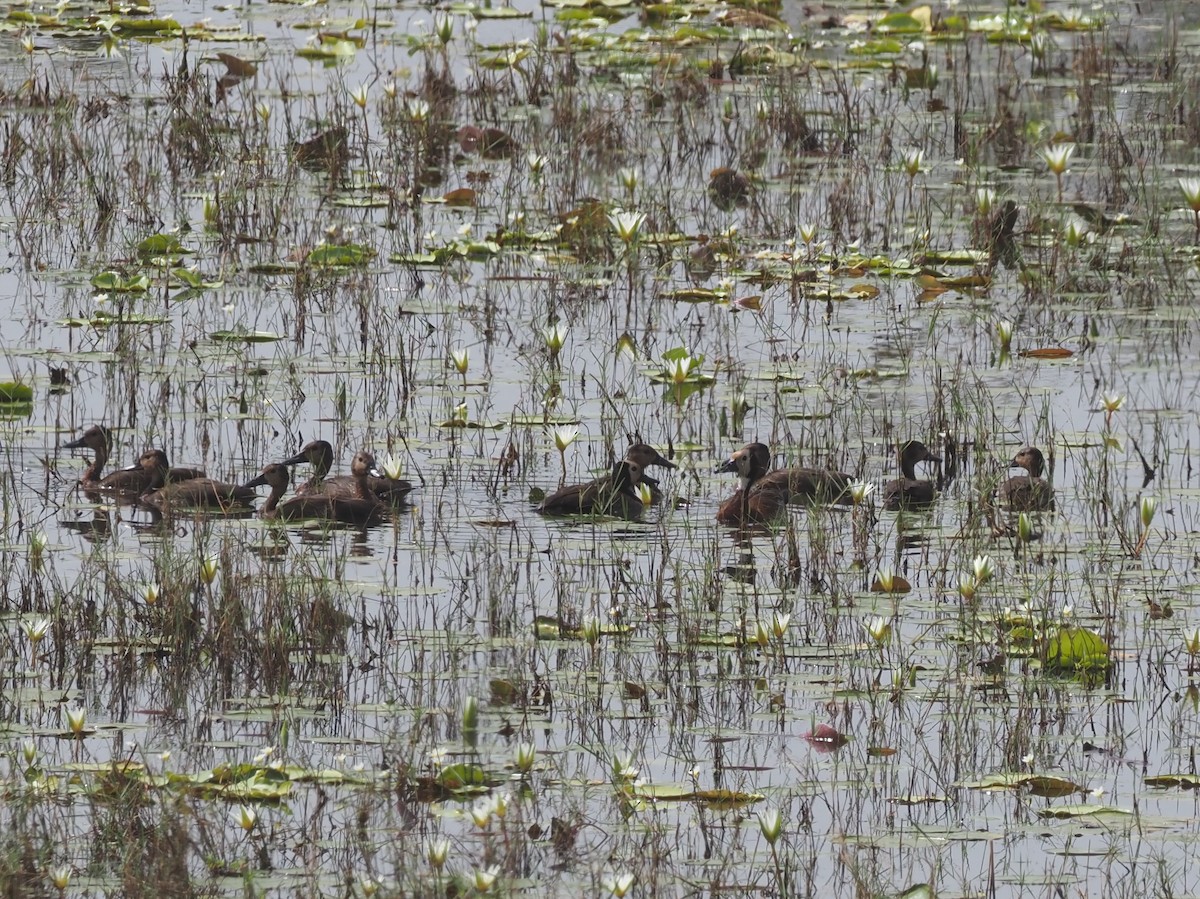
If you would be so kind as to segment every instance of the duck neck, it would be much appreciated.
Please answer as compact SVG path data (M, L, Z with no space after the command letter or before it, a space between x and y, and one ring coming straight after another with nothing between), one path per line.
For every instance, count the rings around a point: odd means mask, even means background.
M92 462L84 471L81 481L85 483L99 481L101 477L101 473L107 462L109 454L107 448L103 446L97 446L94 451L94 458Z

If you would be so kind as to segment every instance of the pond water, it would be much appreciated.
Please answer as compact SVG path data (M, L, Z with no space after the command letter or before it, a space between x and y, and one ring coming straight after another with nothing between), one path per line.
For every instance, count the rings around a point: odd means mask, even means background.
M7 236L5 378L33 388L32 402L5 403L3 705L7 765L0 877L19 893L453 895L458 893L1037 896L1194 894L1197 607L1196 306L1200 195L1200 109L1193 5L959 3L930 7L590 3L368 7L337 2L126 6L11 6L5 67L0 224ZM238 483L317 438L334 443L341 472L361 446L398 460L419 488L388 524L361 531L179 514L167 521L78 489L87 454L61 447L93 422L114 428L113 465L129 465L149 445ZM895 476L895 444L924 440L947 461L918 471L944 488L929 509L885 512L880 488L856 506L796 507L775 526L739 533L714 518L736 484L714 469L745 442L770 443L776 464L834 467L878 487ZM642 439L673 458L662 501L638 521L543 518L540 495L596 476ZM1046 452L1057 508L1021 521L988 507L1014 453L1028 443ZM1103 642L1084 672L1060 661L1072 634ZM628 241L609 219L620 211L645 214ZM674 385L667 357L688 353L696 366ZM566 330L561 352L546 345L555 322ZM580 432L560 455L555 429Z

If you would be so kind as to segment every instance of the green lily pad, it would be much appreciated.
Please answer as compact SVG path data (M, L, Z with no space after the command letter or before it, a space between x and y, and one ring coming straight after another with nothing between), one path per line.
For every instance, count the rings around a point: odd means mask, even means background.
M107 292L147 292L152 284L148 276L141 273L129 276L124 276L118 272L109 270L101 272L92 277L90 283L96 289Z
M343 245L324 245L314 248L305 259L308 264L317 267L359 267L368 264L375 254L372 249L358 244L345 244Z
M224 342L266 343L284 340L283 336L275 333L260 331L240 331L223 330L210 333L209 338L215 341Z
M32 387L19 382L0 382L0 403L12 404L13 403L31 403L33 399L33 391Z
M184 247L174 235L166 234L155 234L141 241L137 246L138 257L144 260L181 257L192 252Z
M1109 666L1109 648L1099 635L1085 628L1079 627L1064 627L1048 641L1046 653L1046 670L1059 673L1072 672L1102 671Z

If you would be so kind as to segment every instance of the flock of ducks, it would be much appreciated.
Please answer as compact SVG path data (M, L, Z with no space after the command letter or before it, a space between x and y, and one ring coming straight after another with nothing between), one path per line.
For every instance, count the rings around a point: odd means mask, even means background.
M105 426L93 425L64 448L92 450L93 458L79 481L88 494L107 494L165 514L184 509L207 509L225 512L251 512L261 486L271 488L260 515L287 521L320 520L367 526L381 521L415 489L410 482L382 476L371 453L363 449L353 457L350 476L329 476L335 459L332 446L324 440L311 441L296 454L280 462L269 464L254 478L241 485L212 480L199 468L173 467L161 449L146 449L133 467L102 475L112 451L112 434ZM755 441L734 452L716 471L737 474L739 488L717 508L716 521L725 525L769 524L783 517L789 504L850 504L853 500L853 476L833 470L798 467L773 469L771 449ZM663 495L658 481L644 473L652 465L674 470L677 466L646 443L633 444L607 475L588 482L564 487L544 499L537 510L547 515L608 515L626 519L639 518L646 505L657 503ZM1000 505L1014 511L1045 511L1055 508L1054 488L1042 477L1046 463L1039 449L1027 445L1011 460L1010 467L1023 468L1026 473L1003 481L995 492ZM888 510L929 507L938 495L936 483L916 477L917 464L943 462L920 441L909 440L896 448L901 476L883 486L883 507ZM309 464L311 474L290 499L282 501L291 481L290 466Z
M377 524L414 489L410 482L381 476L371 453L364 450L354 455L349 476L328 477L335 456L331 444L322 440L310 442L299 453L281 462L269 464L254 478L241 485L221 482L207 477L202 469L171 466L166 453L159 449L146 449L133 467L102 475L112 450L112 434L108 428L96 424L86 429L79 438L64 445L67 449L91 449L94 458L80 479L81 488L90 495L107 495L165 514L184 509L208 509L226 513L249 512L258 498L257 489L265 485L271 490L259 513L265 518L293 521L316 519L358 525ZM297 489L296 496L280 503L291 482L290 466L306 463L311 466L311 477Z
M799 467L773 469L771 449L757 441L740 448L716 469L722 473L736 473L739 487L716 511L717 522L728 526L765 525L783 518L789 504L852 504L854 477L834 470ZM643 474L648 466L657 465L671 469L677 467L646 444L634 444L606 476L583 484L565 487L545 499L538 511L554 515L605 514L628 519L639 516L647 502L656 503L662 494L657 482ZM1049 511L1055 507L1053 487L1042 477L1045 469L1044 455L1036 447L1026 446L1008 464L1027 473L1002 481L995 494L1000 505L1015 512ZM939 490L933 481L917 478L916 465L926 462L939 463L944 461L921 442L913 439L896 447L901 477L888 481L883 488L883 507L889 511L930 507ZM639 490L639 485L649 486L648 491Z

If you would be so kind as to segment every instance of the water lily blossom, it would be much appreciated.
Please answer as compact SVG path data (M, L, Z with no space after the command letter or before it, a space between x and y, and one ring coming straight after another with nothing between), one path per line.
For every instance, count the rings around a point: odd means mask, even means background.
M784 822L782 812L778 809L767 809L757 815L760 832L770 845L774 846L782 834Z
M555 322L554 324L543 329L542 334L546 347L550 352L552 357L556 357L561 351L565 343L568 333L566 325L561 322Z
M554 442L556 447L560 453L565 451L577 438L579 434L579 428L571 425L565 425L555 429L553 433Z
M403 460L389 452L379 463L380 469L389 480L399 480L403 473Z
M515 750L515 766L522 774L526 774L530 772L535 764L537 752L535 743L530 742L523 742L518 744Z
M239 822L243 830L248 832L255 827L258 818L256 810L252 806L243 805L239 807Z
M994 577L995 571L995 565L990 556L986 555L975 556L972 562L973 574L977 585L981 586L989 581Z
M1151 496L1146 496L1141 499L1140 504L1140 517L1143 528L1148 528L1153 520L1157 507L1158 502L1156 498Z
M500 870L499 866L494 865L484 869L477 869L474 873L474 885L477 892L488 892L498 877Z
M44 639L51 625L50 619L46 618L32 620L23 620L21 624L23 630L30 643L35 647Z
M1189 655L1194 657L1200 654L1200 627L1196 627L1189 632L1185 632L1184 637L1184 646Z
M602 879L601 885L616 899L623 899L632 887L636 881L635 874L628 872L622 872L609 877Z
M451 350L450 355L452 363L459 374L465 376L469 367L469 349L465 348L460 348Z
M206 585L211 585L215 580L220 569L219 561L217 557L213 556L207 556L202 561L200 566L199 575L201 582Z
M876 616L867 620L864 625L869 635L877 644L881 645L889 641L892 633L892 625L888 620L880 616Z
M1002 352L1008 352L1010 348L1014 331L1014 324L1010 320L1004 319L997 322L996 327L997 335Z
M1194 212L1200 214L1200 177L1189 177L1179 179L1179 186L1190 209Z
M646 214L634 211L627 211L619 210L609 214L608 221L620 240L627 244L634 242L640 234L641 229L647 218Z
M430 865L436 870L440 871L444 866L447 860L450 847L450 843L448 839L444 838L440 838L435 840L430 841L426 848L426 858Z
M857 480L850 483L846 488L854 505L859 505L871 495L877 487L874 483L861 480Z
M1051 145L1038 150L1038 155L1046 165L1050 172L1056 176L1061 176L1067 171L1068 163L1076 148L1075 143L1064 143Z

